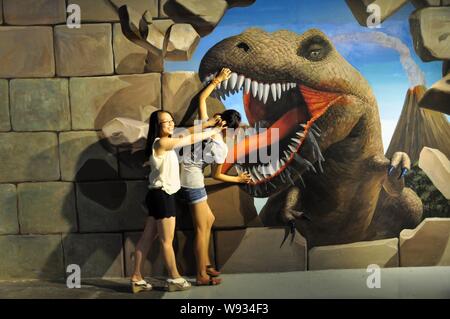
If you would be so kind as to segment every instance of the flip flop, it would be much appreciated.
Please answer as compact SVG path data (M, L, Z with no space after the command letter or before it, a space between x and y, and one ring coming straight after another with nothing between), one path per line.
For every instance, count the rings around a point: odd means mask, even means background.
M212 265L207 265L206 268L206 273L211 277L218 277L221 273L221 272L216 270Z
M196 284L198 286L211 286L218 285L221 283L221 279L219 278L210 277L207 279L197 279Z

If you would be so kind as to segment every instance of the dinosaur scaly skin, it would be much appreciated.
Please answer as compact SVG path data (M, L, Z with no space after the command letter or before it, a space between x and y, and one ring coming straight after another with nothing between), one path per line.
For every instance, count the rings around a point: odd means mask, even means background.
M281 161L276 163L236 164L237 168L251 173L254 181L244 189L256 197L270 197L260 216L266 226L295 221L298 229L307 238L309 246L344 243L396 235L404 227L414 227L420 220L423 206L416 194L404 187L403 177L397 178L406 172L410 165L408 156L404 153L395 153L391 161L384 157L380 121L376 100L369 85L362 75L340 55L325 34L314 28L300 35L286 30L270 33L252 28L239 35L224 39L209 50L202 60L199 74L201 79L208 79L223 67L229 68L238 75L238 81L230 79L225 90L222 82L221 96L226 91L237 92L241 88L244 92L244 105L250 125L278 129ZM241 141L229 155L229 160L236 156L238 147L244 147L246 156L258 150L251 147L250 139L261 141L262 135L256 134ZM233 164L223 165L226 172Z

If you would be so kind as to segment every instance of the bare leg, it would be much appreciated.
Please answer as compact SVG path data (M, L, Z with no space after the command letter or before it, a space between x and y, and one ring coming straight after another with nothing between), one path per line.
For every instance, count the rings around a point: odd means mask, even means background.
M197 264L197 279L205 278L209 278L206 272L206 266L208 262L208 247L206 242L208 229L208 223L207 216L209 209L207 202L205 201L191 205L191 209L194 222L195 226L195 236L194 247Z
M176 261L173 246L173 242L175 230L175 217L170 217L168 218L159 219L156 221L158 232L159 237L162 247L163 255L168 272L170 278L175 279L181 277L177 269Z
M207 263L205 264L210 265L212 265L212 263L210 259L209 250L209 248L211 233L212 226L215 220L215 217L210 208L208 204L207 203L208 208L208 212L206 217L207 223L206 236L205 240Z
M150 216L147 220L144 230L136 246L134 255L135 261L134 270L133 274L131 278L132 281L138 281L143 279L141 272L142 261L143 257L147 256L147 255L152 244L157 235L156 222L154 218Z

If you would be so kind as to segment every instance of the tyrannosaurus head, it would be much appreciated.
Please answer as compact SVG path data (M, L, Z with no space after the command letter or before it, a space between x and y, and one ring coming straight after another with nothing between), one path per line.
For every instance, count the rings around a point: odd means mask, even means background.
M322 164L326 159L326 151L329 146L343 140L352 132L368 105L373 105L374 100L366 81L336 50L325 34L318 30L312 29L300 35L284 30L271 33L252 28L239 35L224 39L211 48L202 59L199 74L202 81L209 80L223 67L229 68L233 72L229 80L223 82L216 92L216 96L222 97L242 91L245 112L251 126L267 128L264 139L259 133L247 137L236 146L234 152L230 152L229 157L236 159L236 150L240 148L245 150L243 156L248 156L262 147L272 147L277 143L279 158L269 163L259 161L236 164L236 160L225 164L224 171L228 170L234 163L241 170L249 172L253 178L246 190L255 197L266 197L301 179L302 174L308 171L322 170ZM274 141L270 136L271 129L277 129L278 138Z

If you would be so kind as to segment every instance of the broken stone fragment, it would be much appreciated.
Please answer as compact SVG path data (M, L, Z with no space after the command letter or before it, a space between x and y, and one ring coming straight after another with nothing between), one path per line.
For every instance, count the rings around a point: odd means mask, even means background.
M256 0L227 0L228 6L228 8L239 7L245 7L253 4Z
M405 229L400 234L400 241L399 245L400 249L400 267L407 267L434 266L450 266L450 218L427 218L418 226L414 229Z
M435 6L439 6L441 5L440 0L411 0L412 3L416 8L421 9L427 7Z
M393 14L409 1L407 0L346 0L347 5L348 5L359 24L363 26L369 26L370 23L374 23L376 21L374 19L376 11L373 10L373 5L379 6L380 16L380 23L381 23Z
M112 145L119 146L125 146L130 145L137 142L142 139L146 139L148 132L149 124L142 121L135 120L129 118L117 117L108 122L103 126L102 131L104 136Z
M450 199L450 162L446 156L439 150L427 147L424 147L420 154L419 162L419 166L425 173L430 179L434 186L444 195L446 199Z
M444 60L450 60L450 7L429 7L415 11L409 18L410 26L410 30L413 37L414 49L423 61Z
M419 102L419 106L425 108L441 112L450 115L450 73L443 78L434 84L427 90L422 98Z
M177 23L187 23L192 25L199 35L203 37L212 32L215 27L223 17L228 6L227 0L211 0L207 1L189 0L174 0L165 2L163 7L165 14L175 21Z
M190 60L200 40L200 37L193 27L189 24L174 24L171 29L167 50L167 54L166 56L168 60L177 61L185 61Z

